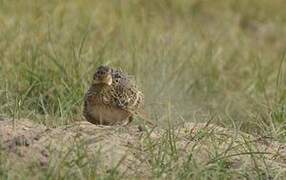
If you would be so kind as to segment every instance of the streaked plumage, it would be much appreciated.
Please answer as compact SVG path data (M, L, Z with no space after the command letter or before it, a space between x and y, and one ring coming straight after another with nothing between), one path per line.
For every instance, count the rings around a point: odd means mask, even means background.
M132 119L133 115L139 111L142 108L144 99L143 94L137 87L131 77L124 73L120 70L113 69L107 66L99 66L96 71L93 78L94 81L85 96L84 103L84 108L83 113L86 119L90 122L94 124L111 125L120 124L125 124L129 123Z

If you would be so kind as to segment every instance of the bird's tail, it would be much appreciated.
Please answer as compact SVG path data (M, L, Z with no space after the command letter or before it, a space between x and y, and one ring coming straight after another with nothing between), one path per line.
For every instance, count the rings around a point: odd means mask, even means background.
M145 121L145 122L153 127L154 127L158 126L154 123L153 119L152 121L151 119L146 111L142 110L139 111L135 113L137 115Z

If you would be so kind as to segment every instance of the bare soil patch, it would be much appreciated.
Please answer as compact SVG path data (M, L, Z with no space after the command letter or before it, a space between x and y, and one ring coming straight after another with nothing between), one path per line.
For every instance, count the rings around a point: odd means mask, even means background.
M183 167L187 162L191 154L193 158L199 165L205 166L209 166L220 161L224 161L226 166L236 171L244 170L255 171L256 168L267 169L271 172L279 172L282 176L286 171L286 158L285 145L262 137L255 137L241 132L223 128L215 125L208 125L204 123L187 123L173 129L149 129L143 130L134 125L129 127L111 126L96 126L86 122L80 122L68 126L56 128L48 128L28 120L22 119L14 121L7 119L0 121L0 137L1 147L7 156L9 169L17 174L24 171L28 171L33 173L37 177L38 172L44 170L53 174L56 169L77 167L72 165L66 167L62 164L66 162L72 164L93 162L94 167L99 174L106 173L115 170L127 177L137 177L146 178L152 176L152 162L154 162L154 154L164 151L170 159L174 159L173 167Z

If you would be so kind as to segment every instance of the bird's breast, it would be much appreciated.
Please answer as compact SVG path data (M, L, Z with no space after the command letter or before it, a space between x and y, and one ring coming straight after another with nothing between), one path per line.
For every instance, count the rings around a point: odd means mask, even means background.
M89 105L88 110L89 114L97 121L97 124L111 125L116 124L123 124L129 118L131 114L130 113L126 111L109 105L103 104L95 104L90 106Z

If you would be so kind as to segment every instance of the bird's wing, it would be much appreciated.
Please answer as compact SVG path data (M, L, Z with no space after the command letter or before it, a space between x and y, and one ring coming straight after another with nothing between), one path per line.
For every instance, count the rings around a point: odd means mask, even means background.
M133 111L140 108L143 104L144 99L143 94L143 93L138 90L137 89L133 84L129 84L129 82L123 79L121 79L119 83L115 86L114 87L114 93L113 98L114 96L114 102L117 107L128 110Z
M113 85L112 83L113 88L113 92L114 102L117 107L130 111L135 111L140 108L143 104L144 99L143 94L141 91L139 91L135 84L135 82L134 77L126 74L122 71L119 69L120 70L113 69L112 71Z

